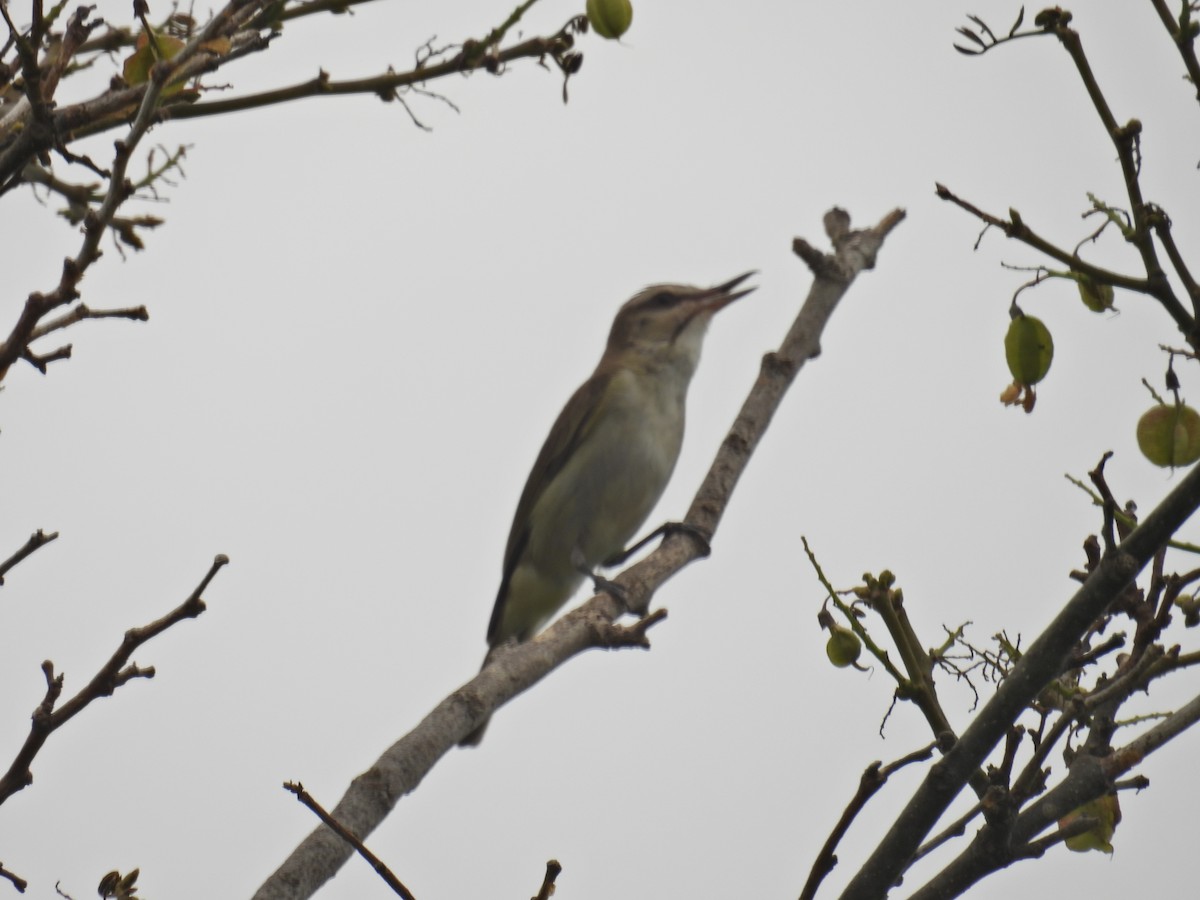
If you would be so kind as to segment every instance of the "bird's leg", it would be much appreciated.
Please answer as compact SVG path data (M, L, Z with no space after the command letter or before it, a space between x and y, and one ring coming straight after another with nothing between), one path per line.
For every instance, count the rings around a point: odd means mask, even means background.
M673 534L682 533L689 535L699 543L701 557L708 557L711 553L710 543L711 533L700 527L684 522L667 522L631 546L604 560L601 565L608 567L619 565L656 538L665 538Z
M570 558L571 565L580 573L592 581L594 589L597 593L607 593L628 609L629 603L628 591L620 585L598 574L587 565L580 548L576 547L571 553Z

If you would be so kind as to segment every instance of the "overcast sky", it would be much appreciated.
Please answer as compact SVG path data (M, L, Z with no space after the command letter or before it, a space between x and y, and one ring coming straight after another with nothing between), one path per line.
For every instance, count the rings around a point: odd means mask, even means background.
M1065 54L1053 39L1027 40L974 60L951 49L968 12L1007 30L1018 4L639 0L624 43L582 37L583 65L564 107L559 74L528 62L430 86L457 105L409 94L419 131L401 107L368 97L324 99L157 128L144 146L189 144L185 180L148 208L168 221L123 263L110 244L81 287L94 308L147 304L149 323L93 322L73 328L74 358L43 375L16 367L3 392L1 558L40 526L63 536L10 574L0 595L0 758L16 752L43 691L40 661L50 658L77 690L132 627L160 616L188 595L218 552L233 560L206 592L209 610L137 652L158 677L126 686L53 736L34 765L35 782L0 813L0 860L32 882L29 897L89 896L105 871L138 867L149 900L249 896L316 822L280 785L293 778L330 806L355 776L478 668L511 515L531 463L559 407L595 364L616 307L648 282L711 284L757 268L759 291L716 317L691 394L683 457L653 522L682 516L766 351L778 345L810 282L791 238L823 243L822 213L839 204L862 226L901 206L907 218L835 314L820 358L804 370L738 488L707 560L688 568L655 598L671 617L652 632L652 651L588 652L498 713L480 749L452 752L368 841L420 898L531 897L550 857L563 862L558 898L793 897L869 761L902 757L930 739L915 709L897 708L879 735L892 689L886 677L831 669L815 618L824 596L800 548L806 535L836 586L891 567L926 644L966 621L976 644L1002 629L1031 640L1074 590L1068 577L1099 517L1063 474L1083 476L1109 448L1114 489L1146 511L1179 480L1138 456L1133 428L1166 364L1154 346L1180 338L1150 300L1117 293L1118 315L1089 314L1069 283L1022 294L1023 306L1052 329L1058 351L1033 415L1000 407L1008 301L1039 256L991 232L974 252L978 223L933 195L936 180L998 215L1015 206L1039 232L1071 247L1089 231L1087 192L1122 203L1116 157ZM1118 120L1142 119L1145 192L1172 214L1180 247L1197 246L1198 110L1178 58L1149 4L1095 0L1077 5L1075 21ZM977 900L1081 890L1100 896L1150 895L1176 883L1194 853L1195 735L1187 735L1146 763L1151 790L1125 797L1114 857L1056 850L980 885ZM273 48L210 79L239 91L409 67L418 46L481 36L510 12L511 2L409 0L291 24ZM4 321L13 321L28 291L51 289L78 236L27 191L3 200ZM914 766L882 792L845 841L825 895L834 896L925 771ZM319 896L337 900L391 896L365 864L353 859ZM524 35L553 33L583 1L542 0L525 17ZM971 695L941 677L955 727L969 722ZM1108 238L1089 257L1136 275L1131 255ZM1184 684L1155 692L1143 710L1166 709L1195 693ZM100 160L110 155L113 132L84 146ZM1184 369L1184 395L1200 397L1200 378ZM128 4L112 2L100 12L123 23Z

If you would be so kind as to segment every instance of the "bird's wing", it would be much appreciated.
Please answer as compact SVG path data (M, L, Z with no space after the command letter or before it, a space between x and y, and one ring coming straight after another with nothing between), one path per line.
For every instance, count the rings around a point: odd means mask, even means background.
M527 479L514 516L505 552L502 579L488 629L489 643L499 627L511 577L529 539L531 528L530 517L544 491L590 434L596 423L596 409L611 380L610 374L595 375L583 383L560 412L543 445Z

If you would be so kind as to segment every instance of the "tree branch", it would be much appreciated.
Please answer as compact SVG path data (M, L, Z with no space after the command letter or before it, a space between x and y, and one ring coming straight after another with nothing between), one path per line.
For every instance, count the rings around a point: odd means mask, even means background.
M4 585L4 576L13 568L43 546L58 538L58 531L47 534L41 529L37 529L30 537L25 544L6 560L0 563L0 586Z
M1200 342L1195 319L1189 316L1185 322L1178 318L1178 310L1168 302L1168 296L1178 306L1155 249L1148 207L1143 197L1140 183L1138 149L1142 127L1140 120L1132 119L1124 125L1118 124L1099 85L1085 52L1078 32L1069 27L1070 14L1056 9L1040 13L1036 21L1055 34L1073 61L1090 99L1116 150L1123 175L1134 227L1126 236L1140 254L1153 295L1167 308L1193 346Z
M560 618L534 639L497 652L491 665L444 700L366 772L355 778L332 815L363 838L379 825L403 795L413 790L442 756L504 703L540 681L565 661L590 647L604 645L600 635L626 608L605 592ZM806 301L778 351L764 356L760 373L693 502L685 522L714 535L733 490L789 386L806 361L819 355L821 334L837 304L861 269L871 268L885 237L905 216L896 209L873 228L850 232L848 215L837 209L826 215L826 227L835 247L834 255L821 254L798 238L793 247L817 274ZM309 835L255 893L256 900L292 900L310 896L336 873L350 853L344 843L322 827ZM614 579L628 593L631 608L645 608L657 588L701 553L693 537L675 533L644 559Z
M288 782L283 785L284 789L294 794L298 800L320 818L322 822L353 848L374 870L391 889L405 900L415 900L412 894L383 861L367 848L364 843L347 829L324 809L299 783Z
M322 70L312 79L282 88L220 100L168 107L162 111L161 120L198 118L275 105L310 97L373 94L386 101L393 100L398 89L409 87L453 74L467 73L483 68L496 68L519 58L560 58L574 46L574 39L569 31L573 23L569 23L559 33L548 37L535 37L490 55L472 51L475 42L467 42L457 55L443 63L418 67L406 72L389 72L365 78L340 81L330 80L328 73Z
M562 869L561 863L553 859L546 862L546 869L542 884L537 894L532 900L551 900L555 890L555 882Z
M28 882L7 869L0 862L0 876L10 881L19 893L24 893L28 886Z
M140 321L148 321L149 315L145 305L131 308L100 310L94 310L84 304L79 304L63 315L41 325L34 329L29 338L30 343L46 335L87 319L119 318Z
M939 744L935 742L886 766L877 761L869 765L860 778L860 782L855 794L827 839L813 864L808 878L800 895L800 900L812 900L824 879L837 864L836 848L853 822L865 807L867 803L886 783L891 774L904 766L929 759Z
M910 896L908 900L929 900L957 896L988 875L1020 860L1037 858L1049 847L1071 836L1071 825L1037 841L1036 836L1065 817L1069 813L1117 788L1130 787L1139 790L1148 784L1143 778L1116 785L1116 779L1144 760L1149 755L1200 721L1200 697L1196 697L1181 709L1122 748L1104 756L1078 755L1065 779L1019 815L1002 841L991 842L982 834L955 860L923 887ZM1089 825L1074 828L1075 834L1089 830Z
M228 563L228 557L218 554L207 573L189 597L178 607L163 617L144 626L128 630L118 648L87 685L61 707L55 708L62 693L64 678L62 674L55 675L53 662L45 661L42 666L47 686L43 700L33 714L30 732L6 773L0 777L0 804L33 782L30 765L51 734L97 699L111 695L120 686L135 678L151 678L156 673L153 667L142 668L134 664L126 665L136 649L181 621L199 616L206 608L201 595L221 567Z
M1196 322L1179 301L1165 276L1160 279L1131 277L1098 267L1053 244L1030 229L1016 210L1009 209L1009 220L1002 219L984 211L956 195L939 182L935 187L937 197L953 203L987 224L1002 230L1007 237L1018 240L1067 265L1073 270L1097 282L1152 296L1160 302L1190 343L1200 339L1195 333Z
M134 90L130 96L138 101L137 113L125 137L117 142L108 188L99 206L84 216L84 238L77 256L65 259L59 285L49 294L34 292L28 298L15 326L0 347L0 381L14 362L27 354L31 336L42 317L57 308L79 299L78 285L88 267L100 257L99 242L112 223L118 209L133 194L134 186L126 177L129 162L135 148L153 123L164 88L195 60L203 66L212 54L202 48L227 31L234 31L266 0L234 1L225 7L171 59L158 62L152 67L148 83ZM0 163L0 181L11 176ZM32 128L25 128L17 139L18 146ZM12 156L12 147L0 154L0 161ZM25 159L16 159L21 171L24 167ZM54 142L63 131L56 126Z
M121 241L138 248L142 242L134 229L158 224L149 218L117 219L116 212L137 187L126 178L130 157L150 126L172 118L191 118L279 103L305 96L371 93L403 103L398 91L407 87L416 90L428 80L482 68L498 74L511 59L552 57L567 79L577 70L582 57L573 51L574 33L585 28L582 17L574 17L554 35L529 39L503 50L497 46L535 0L526 0L481 41L467 40L452 58L430 65L431 50L419 57L412 71L339 82L330 81L324 72L308 82L273 91L205 103L190 103L195 94L167 96L163 89L215 70L249 52L265 47L275 33L261 35L261 29L273 27L271 0L231 0L172 57L155 62L146 83L126 87L121 81L94 99L56 109L44 100L53 83L41 78L37 56L45 23L38 16L29 36L22 34L7 16L7 5L1 4L24 70L28 103L15 105L0 121L0 194L21 183L27 174L45 183L33 161L56 149L75 161L84 161L66 154L65 143L131 122L124 138L118 141L110 174L90 165L94 172L108 176L108 187L95 210L87 188L55 183L68 197L83 200L84 239L76 256L65 259L59 282L51 292L31 292L13 328L0 345L0 381L18 359L26 359L44 373L49 362L70 357L69 345L45 356L28 347L44 316L79 299L78 285L88 268L100 257L99 241L106 229L113 228ZM91 7L81 8L73 17L63 44L73 51L91 46L87 38L102 21L86 22ZM295 16L345 9L360 0L320 0L289 11Z
M842 900L876 900L884 897L904 871L917 848L967 782L972 772L981 765L1021 712L1063 668L1078 641L1171 536L1200 506L1200 468L1193 469L1176 487L1116 549L1108 554L1050 625L1029 648L953 748L932 769L879 845L842 893Z
M1190 5L1186 2L1181 3L1182 10L1178 19L1174 18L1167 7L1166 0L1151 0L1152 4L1179 51L1190 81L1196 92L1197 100L1200 101L1200 62L1197 58L1194 42L1197 35L1197 23L1190 17Z

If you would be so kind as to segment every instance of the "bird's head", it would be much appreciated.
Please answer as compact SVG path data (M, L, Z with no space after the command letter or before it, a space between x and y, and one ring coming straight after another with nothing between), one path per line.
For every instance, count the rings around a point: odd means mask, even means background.
M628 364L636 359L653 367L661 365L686 365L691 371L697 363L703 338L709 322L716 312L738 299L752 292L755 288L735 289L755 273L748 272L727 282L707 288L673 284L652 285L642 290L623 305L616 315L609 336L606 357L620 358Z

